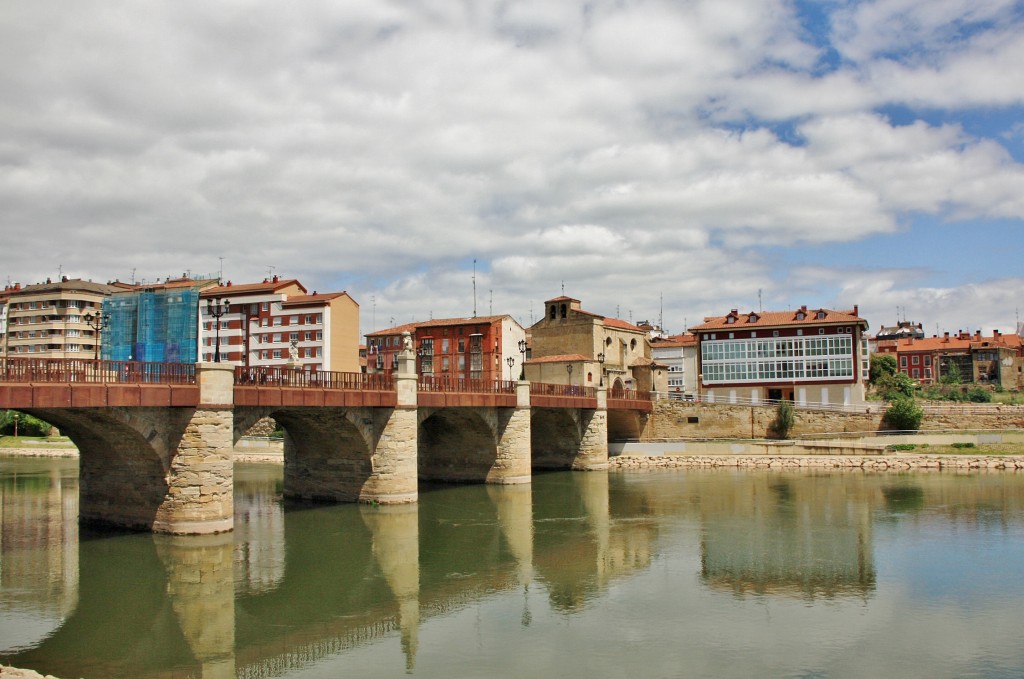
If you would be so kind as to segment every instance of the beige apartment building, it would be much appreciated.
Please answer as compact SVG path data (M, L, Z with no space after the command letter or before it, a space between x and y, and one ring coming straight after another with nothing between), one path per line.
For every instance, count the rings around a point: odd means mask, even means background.
M122 289L125 284L104 284L64 277L56 283L48 279L45 283L22 287L16 284L5 289L3 294L7 298L5 328L0 351L11 357L66 358L91 359L98 356L102 335L102 328L98 328L103 300L113 292Z

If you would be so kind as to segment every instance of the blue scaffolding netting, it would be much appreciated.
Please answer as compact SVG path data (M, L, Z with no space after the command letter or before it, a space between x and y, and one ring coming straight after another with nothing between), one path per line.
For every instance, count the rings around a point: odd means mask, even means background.
M131 360L148 362L195 363L198 357L199 287L121 293L110 296L103 302L103 313L109 316L109 324L104 328L101 346L102 358L108 360Z

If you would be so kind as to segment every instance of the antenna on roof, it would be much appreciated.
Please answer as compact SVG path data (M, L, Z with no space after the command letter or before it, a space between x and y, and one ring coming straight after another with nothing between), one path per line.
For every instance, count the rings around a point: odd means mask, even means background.
M493 289L488 290L490 294L489 305L489 315L493 317Z
M476 296L476 258L473 261L473 274L472 278L473 288L473 315L474 319L477 315Z
M223 281L223 265L224 257L220 256L222 257L218 257L219 261L219 281Z
M372 324L371 331L376 331L375 315L376 303L375 295L371 296L372 309L371 324Z
M663 292L660 292L659 295L660 304L659 309L659 328L661 332L667 335L664 328L663 307Z
M131 284L135 286L135 280L136 268L132 268L131 271Z
M60 281L62 280L63 272L62 268L62 264L58 264L58 275L57 280Z
M759 313L763 313L763 312L762 289L760 287L758 291L759 309Z
M564 297L565 292L564 280L564 278L561 282L561 292Z

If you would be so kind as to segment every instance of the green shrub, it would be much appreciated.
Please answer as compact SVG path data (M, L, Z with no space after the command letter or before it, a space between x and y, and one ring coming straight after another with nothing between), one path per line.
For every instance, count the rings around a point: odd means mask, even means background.
M966 399L971 402L978 403L988 403L992 401L993 397L991 392L985 389L978 387L970 389L966 392Z
M795 423L795 417L792 404L788 400L783 400L779 404L776 410L775 417L769 426L769 433L773 438L780 439L787 439Z
M896 357L890 354L874 354L870 356L869 378L872 384L876 383L879 379L885 376L891 376L897 372L897 364Z
M975 448L976 444L972 442L960 442L956 443L952 443L950 447L957 449L964 449Z
M904 373L897 373L890 375L886 375L879 378L876 383L876 389L878 393L883 399L891 401L901 398L912 398L915 392L916 386L912 378Z
M885 413L883 420L887 427L892 430L903 431L915 431L919 429L924 416L923 409L911 398L902 397L894 400Z
M892 444L887 446L886 445L886 450L893 451L912 451L917 447L916 444Z

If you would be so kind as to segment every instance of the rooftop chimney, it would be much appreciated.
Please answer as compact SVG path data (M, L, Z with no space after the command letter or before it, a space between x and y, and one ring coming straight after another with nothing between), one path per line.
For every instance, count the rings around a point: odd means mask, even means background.
M279 282L279 276L275 274L272 279L272 282L275 283Z

